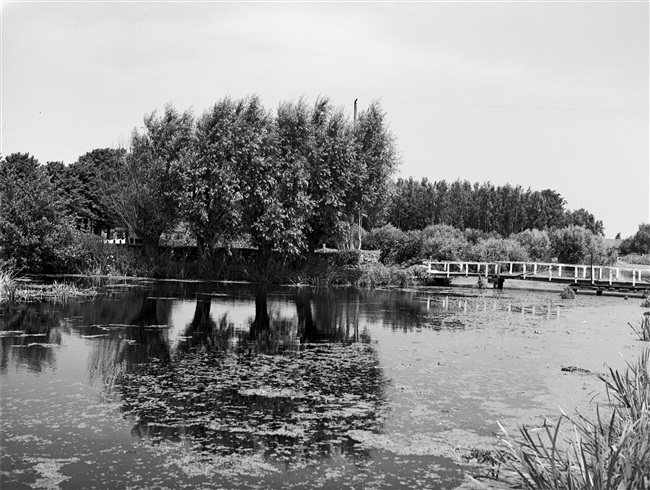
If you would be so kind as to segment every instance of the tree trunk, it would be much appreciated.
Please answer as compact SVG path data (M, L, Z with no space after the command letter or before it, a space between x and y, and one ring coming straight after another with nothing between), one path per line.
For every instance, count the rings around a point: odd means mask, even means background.
M159 253L159 242L160 236L156 237L143 237L142 238L145 257L149 262L153 262L158 259Z

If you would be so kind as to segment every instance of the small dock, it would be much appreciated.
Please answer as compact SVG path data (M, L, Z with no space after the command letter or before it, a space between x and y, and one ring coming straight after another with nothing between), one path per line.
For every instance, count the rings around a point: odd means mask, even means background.
M650 290L650 270L598 265L570 264L504 261L491 262L451 261L426 261L422 264L430 275L442 278L465 277L473 276L486 278L495 288L502 289L505 280L522 280L566 284L576 291L595 291L599 296L603 291L618 292L642 292Z

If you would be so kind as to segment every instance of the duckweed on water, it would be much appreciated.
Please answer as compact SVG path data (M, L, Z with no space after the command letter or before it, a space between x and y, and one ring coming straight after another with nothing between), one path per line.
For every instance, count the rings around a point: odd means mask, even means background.
M348 345L326 344L310 344L303 350L283 355L241 355L198 352L184 355L170 363L157 362L145 364L135 373L125 374L121 382L123 409L137 420L133 431L143 437L172 439L189 435L196 449L208 454L214 468L215 457L219 460L218 469L235 455L250 457L262 455L272 461L294 464L320 458L335 450L352 446L352 441L347 435L350 430L378 431L386 414L383 386L385 382L379 371L377 355L370 345L357 343Z

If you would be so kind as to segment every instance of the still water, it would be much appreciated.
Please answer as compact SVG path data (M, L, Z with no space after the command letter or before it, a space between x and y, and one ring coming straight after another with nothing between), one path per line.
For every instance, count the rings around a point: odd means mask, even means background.
M261 287L238 284L180 282L110 281L98 285L99 294L92 299L38 302L0 309L1 446L0 488L471 488L467 475L480 479L487 473L472 456L497 445L498 422L515 431L518 425L538 426L562 410L588 412L599 402L600 383L595 375L637 359L643 347L626 324L638 322L641 300L580 295L574 300L561 300L557 291L483 290L456 287L414 291Z

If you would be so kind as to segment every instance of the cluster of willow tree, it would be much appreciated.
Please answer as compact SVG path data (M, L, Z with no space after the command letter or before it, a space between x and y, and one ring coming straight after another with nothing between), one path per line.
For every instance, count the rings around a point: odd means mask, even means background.
M461 230L473 229L488 233L495 232L504 237L529 229L546 230L558 229L568 226L581 226L598 235L604 235L603 221L596 220L593 214L582 208L574 211L565 209L566 202L559 193L552 190L533 191L508 184L501 186L496 186L488 182L481 184L458 180L450 184L445 181L430 182L426 177L420 181L411 178L405 179L399 178L396 183L387 218L388 222L404 231L419 230L431 225L449 225Z
M196 118L191 111L180 112L169 104L161 114L154 112L144 117L144 126L133 131L127 148L93 150L71 165L51 161L37 177L38 162L27 154L11 154L2 161L2 204L8 215L24 212L32 207L28 196L18 204L7 197L36 178L44 189L55 189L51 207L55 215L64 210L77 229L89 228L96 232L119 226L135 232L142 241L147 257L156 257L161 234L172 231L180 222L185 223L196 241L201 259L210 259L217 249L244 235L264 255L275 249L293 256L349 234L361 217L373 222L383 215L394 173L399 162L394 139L385 122L385 115L379 103L374 101L353 120L340 108L335 108L327 98L319 98L312 104L303 99L281 103L274 113L266 109L256 95L236 100L226 96ZM5 253L12 245L12 223L10 218L1 227ZM33 231L23 233L23 243L43 240L43 235ZM21 219L22 227L28 220L39 221L32 212L29 218Z

